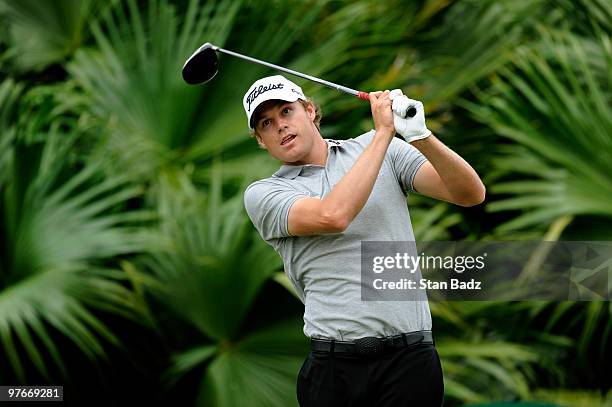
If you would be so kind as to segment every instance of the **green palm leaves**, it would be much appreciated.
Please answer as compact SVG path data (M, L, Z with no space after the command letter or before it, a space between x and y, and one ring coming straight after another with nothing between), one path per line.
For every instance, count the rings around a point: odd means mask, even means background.
M129 1L103 13L99 21L92 22L92 31L98 47L79 51L68 69L88 96L90 110L108 130L109 137L104 149L117 160L117 164L133 173L145 176L180 157L179 151L189 147L201 117L202 94L199 88L185 86L180 75L180 68L189 54L199 45L204 37L223 45L241 2L223 1L200 7L198 1L191 1L184 17L179 20L173 7L164 1L150 2L145 15L137 7L135 1Z
M180 316L194 325L203 335L216 340L229 340L236 335L252 303L264 282L282 266L279 256L268 248L252 231L244 212L241 195L236 195L230 200L222 201L221 193L220 174L216 172L210 192L204 196L194 188L184 174L168 175L159 183L158 203L161 226L161 232L172 244L170 251L153 254L146 264L164 287L155 293Z
M72 54L84 41L88 33L86 25L89 20L101 6L90 0L76 2L69 0L60 0L50 3L29 0L16 2L3 0L0 4L0 10L5 7L10 25L9 36L9 50L5 56L18 71L41 70L54 63L61 62Z
M209 191L205 194L198 192L183 173L168 174L160 181L157 199L162 233L171 243L168 249L142 259L141 264L153 273L157 282L148 289L158 301L201 334L204 345L182 351L173 357L173 364L165 376L172 384L184 374L203 365L208 366L197 400L223 406L239 405L246 397L256 405L295 405L294 391L295 376L306 350L306 343L299 319L282 323L259 325L244 333L247 315L263 285L282 265L279 256L266 245L251 229L243 207L241 193L228 200L222 200L221 189L222 176L218 166L214 166Z
M523 214L500 226L500 232L550 221L562 216L588 214L610 216L612 212L609 202L612 192L612 182L608 176L612 171L609 160L603 152L612 149L612 117L609 112L611 94L609 73L612 68L612 50L608 37L598 30L599 36L593 39L580 38L566 33L540 29L542 41L538 47L518 49L517 70L501 70L502 76L494 82L490 91L479 98L480 103L469 105L477 117L488 124L500 134L519 143L504 150L507 156L499 161L497 168L504 174L521 174L532 179L501 182L490 190L495 193L514 194L514 197L491 203L488 207L491 211L510 210L524 210Z
M142 188L121 177L105 179L95 164L71 165L67 158L78 137L73 133L65 133L52 126L44 141L38 141L33 133L22 134L24 128L7 125L8 111L18 108L19 87L9 81L2 84L0 91L4 107L1 139L3 177L0 186L1 251L0 336L2 347L19 379L25 381L23 362L25 354L42 374L48 375L49 357L65 375L67 371L52 337L52 331L64 335L92 360L104 356L102 339L119 346L119 341L91 310L96 310L131 317L137 314L132 292L123 285L126 275L107 261L111 258L142 251L152 242L136 225L152 218L146 211L125 210L126 201L142 195Z

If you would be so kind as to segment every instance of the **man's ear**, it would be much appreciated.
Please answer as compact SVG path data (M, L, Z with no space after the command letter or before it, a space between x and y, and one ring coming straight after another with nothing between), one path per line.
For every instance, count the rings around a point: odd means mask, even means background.
M266 149L267 151L267 147L264 142L262 138L259 134L255 133L255 136L257 140L258 144L261 147L259 148Z
M313 104L312 103L308 103L306 110L311 121L314 122L316 115L316 110Z

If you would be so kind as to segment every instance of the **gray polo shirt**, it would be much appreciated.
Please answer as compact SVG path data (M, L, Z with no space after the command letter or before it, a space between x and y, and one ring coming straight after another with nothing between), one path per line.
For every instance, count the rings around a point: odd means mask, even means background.
M431 316L427 301L361 301L361 241L415 241L405 197L414 190L412 181L418 169L427 159L415 147L396 138L391 142L372 192L365 206L343 233L312 236L291 236L288 231L288 214L293 203L303 197L324 197L341 180L374 137L375 131L371 131L355 138L347 140L325 140L328 145L328 158L325 166L313 165L293 166L284 164L272 177L254 182L245 190L244 201L248 215L263 239L275 249L283 259L285 272L305 306L304 321L304 332L308 337L329 338L348 341L367 336L387 336L407 332L431 329Z

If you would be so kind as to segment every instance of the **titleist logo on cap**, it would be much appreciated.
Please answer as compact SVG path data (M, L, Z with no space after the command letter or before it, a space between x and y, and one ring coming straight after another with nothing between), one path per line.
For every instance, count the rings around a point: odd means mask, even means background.
M279 84L270 84L269 86L265 86L261 85L258 87L252 90L247 97L247 101L248 105L249 106L248 111L250 111L252 102L260 95L270 90L279 89L281 89L285 86L281 83L277 83Z

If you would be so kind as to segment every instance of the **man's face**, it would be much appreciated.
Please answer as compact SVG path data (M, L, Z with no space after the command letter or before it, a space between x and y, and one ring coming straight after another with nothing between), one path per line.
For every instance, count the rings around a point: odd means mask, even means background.
M269 100L259 107L255 125L256 135L259 145L267 150L274 157L284 163L297 165L306 164L305 160L312 150L316 140L321 137L314 123L316 113L314 107L310 103L306 109L299 101L293 102L288 102L276 100Z

